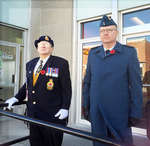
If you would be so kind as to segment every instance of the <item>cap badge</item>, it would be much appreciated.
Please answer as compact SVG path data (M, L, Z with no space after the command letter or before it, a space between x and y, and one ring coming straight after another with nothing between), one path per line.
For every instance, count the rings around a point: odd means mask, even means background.
M111 20L111 17L108 17L109 20Z
M45 40L49 41L49 39L46 35L45 38Z

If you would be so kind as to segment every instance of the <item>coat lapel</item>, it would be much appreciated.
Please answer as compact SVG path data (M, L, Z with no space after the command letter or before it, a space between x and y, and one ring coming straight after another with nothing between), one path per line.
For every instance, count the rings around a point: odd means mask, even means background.
M31 63L29 69L29 77L32 84L33 82L33 77L34 69L39 59L38 57L37 59L36 59L32 62Z
M104 49L103 46L101 46L97 48L96 53L100 58L104 59L105 55Z
M120 53L122 51L121 47L123 46L118 42L117 42L114 48L114 51L115 49L117 53Z

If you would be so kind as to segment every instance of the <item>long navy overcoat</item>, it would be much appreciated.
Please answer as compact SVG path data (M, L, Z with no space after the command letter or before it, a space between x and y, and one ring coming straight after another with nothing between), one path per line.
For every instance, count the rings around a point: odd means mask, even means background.
M141 118L142 114L142 87L140 71L139 62L137 58L137 54L135 48L120 44L121 43L117 42L114 48L115 52L112 52L115 54L110 54L106 56L104 50L103 46L98 47L91 49L90 54L89 52L86 74L84 79L83 92L83 106L89 109L90 113L92 132L95 136L103 137L107 136L107 127L117 141L127 143L132 143L131 129L128 125L128 118L130 117ZM95 142L95 146L101 146L101 145Z

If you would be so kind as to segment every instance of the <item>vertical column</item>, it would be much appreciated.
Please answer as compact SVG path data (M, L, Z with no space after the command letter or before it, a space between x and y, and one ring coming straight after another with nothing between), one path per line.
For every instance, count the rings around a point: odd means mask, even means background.
M112 0L112 17L114 21L118 24L118 0Z

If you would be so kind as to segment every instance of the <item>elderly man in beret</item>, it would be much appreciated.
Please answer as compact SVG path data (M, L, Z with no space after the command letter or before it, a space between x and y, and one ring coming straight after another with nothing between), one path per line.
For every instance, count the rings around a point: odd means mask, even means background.
M116 39L118 33L117 28L117 24L110 18L105 15L102 19L100 25L100 38L103 44L99 47L92 48L89 54L88 59L86 74L84 79L83 92L83 109L85 118L90 118L92 130L93 135L99 137L104 137L111 140L121 143L126 146L132 146L133 144L132 136L131 131L131 126L135 126L141 117L142 115L142 85L140 71L139 62L137 56L136 49L130 46L120 44ZM103 146L108 144L101 144L97 142L94 142L94 146Z
M48 36L42 36L37 40L35 40L35 46L39 54L39 57L33 59L26 64L26 83L22 86L17 94L13 97L7 100L6 103L8 103L8 109L11 109L14 103L19 101L23 101L26 97L28 98L27 105L27 115L30 117L42 120L53 123L60 124L66 126L68 117L68 112L71 100L71 92L72 94L70 75L68 61L60 57L54 56L52 54L54 46L53 40ZM30 124L30 142L31 146L61 146L63 138L63 132L57 130Z

